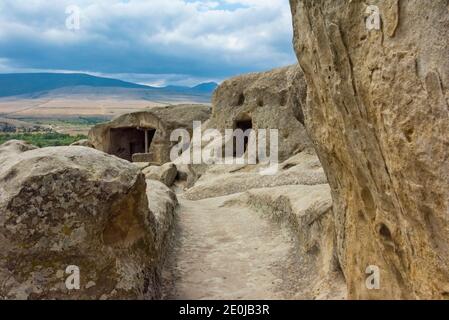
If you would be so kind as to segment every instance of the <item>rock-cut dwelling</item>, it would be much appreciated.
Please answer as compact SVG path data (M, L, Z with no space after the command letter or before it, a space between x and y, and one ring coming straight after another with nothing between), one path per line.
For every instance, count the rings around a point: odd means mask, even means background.
M305 103L307 90L303 74L298 64L261 73L252 73L226 80L218 87L213 96L211 123L210 126L222 132L227 129L240 129L244 131L252 129L256 132L261 129L279 129L279 160L283 161L306 148L311 146L304 124L304 119L302 111L303 104ZM242 150L234 150L234 155L240 157L237 153ZM245 137L245 147L243 151L246 151L247 137Z
M95 148L102 151L132 162L149 162L160 165L165 163L170 162L170 153L171 149L177 142L170 141L170 136L172 131L178 129L186 129L192 135L193 121L199 121L203 122L209 119L210 113L210 107L206 105L176 105L174 106L155 107L146 110L122 115L109 122L95 126L89 131L89 140Z

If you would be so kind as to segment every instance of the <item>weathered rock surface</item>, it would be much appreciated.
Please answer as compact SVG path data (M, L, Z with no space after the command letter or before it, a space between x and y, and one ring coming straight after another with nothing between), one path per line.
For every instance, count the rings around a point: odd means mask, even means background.
M447 298L449 291L449 61L449 17L447 0L424 1L416 0L402 0L368 1L379 8L382 29L369 31L365 24L368 3L362 1L290 0L293 15L295 48L308 85L308 103L303 106L306 126L328 177L332 189L339 259L347 281L349 298ZM365 270L370 264L380 267L380 290L368 290L365 284L366 277Z
M285 185L308 185L325 184L327 181L324 172L316 155L313 150L306 150L301 153L292 157L279 165L278 173L271 175L263 175L260 173L261 165L213 165L208 167L192 188L188 189L185 194L185 197L190 200L196 200L233 194L243 192L250 189L271 187Z
M93 144L87 139L84 139L77 141L71 144L71 146L80 146L94 148Z
M170 187L172 186L177 176L178 171L176 165L172 163L167 163L161 166L150 166L144 169L143 170L143 174L144 173L147 179L160 181L161 182L167 186Z
M2 167L2 162L6 160L8 157L22 153L26 151L37 149L37 147L30 144L24 141L16 140L10 140L1 145L0 146L0 167Z
M155 245L157 252L163 253L165 252L173 237L173 229L175 222L175 215L178 204L177 196L173 191L160 181L146 179L147 187L147 194L149 202L149 208L155 218L156 230Z
M255 131L262 129L279 129L279 160L283 161L311 145L303 124L303 118L301 106L305 103L306 91L305 81L298 65L294 65L261 73L253 73L236 77L223 82L214 93L212 107L211 127L222 132L226 129L236 129L237 123L242 120L250 120Z
M138 168L128 162L89 148L79 147L67 147L47 148L28 151L33 148L18 142L10 142L0 147L2 151L7 148L14 149L10 156L0 153L0 298L12 299L146 299L159 297L159 285L157 265L159 257L155 243L155 219L148 209L145 178ZM70 264L80 268L80 290L66 290L65 281L68 276L65 271Z

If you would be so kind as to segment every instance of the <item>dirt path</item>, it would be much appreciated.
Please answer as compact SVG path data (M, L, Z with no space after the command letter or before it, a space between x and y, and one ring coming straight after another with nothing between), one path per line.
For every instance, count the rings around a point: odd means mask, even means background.
M300 264L296 257L295 250L295 241L287 231L269 222L247 208L233 207L223 207L222 203L236 196L231 196L194 201L189 201L179 195L180 204L177 237L171 260L168 275L163 276L172 284L166 290L165 298L172 299L284 299L307 298L299 293L301 289L295 286L300 273Z

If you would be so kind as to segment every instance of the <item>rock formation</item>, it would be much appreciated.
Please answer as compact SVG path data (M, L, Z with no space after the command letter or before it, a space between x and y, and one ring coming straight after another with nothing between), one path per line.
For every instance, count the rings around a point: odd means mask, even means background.
M147 179L146 181L147 187L147 194L149 202L149 208L155 218L156 233L155 242L156 251L162 253L162 261L164 258L163 256L171 242L173 235L173 229L175 222L175 215L178 202L176 194L173 191L160 181Z
M221 165L209 166L197 181L194 186L187 190L185 194L186 198L193 200L197 200L228 195L243 192L256 188L266 188L278 186L312 185L323 184L327 183L326 177L317 157L313 150L307 150L288 159L279 165L279 171L274 175L261 176L258 166L244 165Z
M160 181L168 187L171 187L175 181L178 172L176 167L177 166L172 163L167 163L161 166L150 166L146 168L144 168L142 172L144 173L147 179Z
M308 103L303 106L306 126L328 177L332 192L338 247L338 255L348 286L349 298L375 299L380 298L447 298L449 291L449 115L449 26L448 1L395 0L369 1L370 6L364 1L290 0L293 17L295 49L308 86ZM366 268L371 265L380 267L380 290L369 290L366 285ZM377 29L375 19L380 19Z
M211 123L209 127L223 131L227 129L252 129L256 131L260 129L279 129L279 160L283 161L311 145L302 122L303 118L301 105L305 102L306 88L302 73L297 65L294 65L261 73L253 73L236 77L223 82L213 94Z
M77 141L71 144L70 146L80 146L94 148L93 144L87 139L84 139Z
M26 142L18 140L9 140L0 146L0 163L6 159L8 157L12 156L28 151L33 150L38 148Z
M128 162L92 149L83 147L62 147L37 149L16 140L0 146L0 298L11 299L147 299L159 297L159 262L162 253L157 250L161 246L156 239L164 238L164 230L168 230L167 223L162 223L163 207L158 209L158 220L149 210L145 178L138 168ZM64 283L69 275L65 273L69 266L78 266L80 273L80 290L69 290ZM157 225L164 225L163 230L157 230ZM173 220L168 216L168 223ZM168 215L173 215L173 209Z
M140 162L150 162L161 165L170 161L170 154L171 148L178 143L170 141L170 136L173 130L180 129L185 129L192 135L193 121L206 121L210 115L210 107L203 105L175 105L177 106L154 107L148 110L122 115L107 123L98 125L92 128L89 133L89 140L96 149L112 154L129 161Z

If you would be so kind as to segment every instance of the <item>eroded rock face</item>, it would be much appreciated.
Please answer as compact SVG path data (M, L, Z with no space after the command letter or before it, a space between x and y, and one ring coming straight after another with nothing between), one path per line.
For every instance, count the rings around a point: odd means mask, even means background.
M338 254L348 285L349 298L445 298L449 292L449 90L449 17L447 0L424 1L372 0L368 4L376 5L381 18L381 29L369 31L365 23L367 4L363 1L290 0L293 15L295 48L308 85L308 103L304 109L306 127L327 174L332 190L338 245ZM368 290L365 284L366 277L365 270L370 264L380 267L381 285L380 290Z
M279 129L279 159L283 161L311 145L303 125L302 103L305 104L306 87L303 75L298 65L288 66L261 73L253 73L236 77L225 81L218 87L213 96L211 123L210 127L218 129L222 132L226 129L248 129L246 123L250 123L255 131L262 129Z
M89 148L79 147L66 147L48 148L26 151L27 147L20 152L13 152L0 158L0 297L10 299L142 299L157 298L159 294L158 271L156 267L158 256L155 246L155 220L148 207L145 178L138 168L128 162ZM69 275L64 272L69 265L78 266L80 271L80 290L66 290L65 281Z

